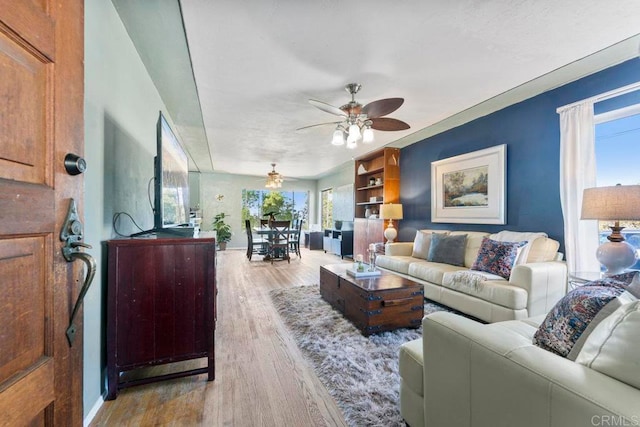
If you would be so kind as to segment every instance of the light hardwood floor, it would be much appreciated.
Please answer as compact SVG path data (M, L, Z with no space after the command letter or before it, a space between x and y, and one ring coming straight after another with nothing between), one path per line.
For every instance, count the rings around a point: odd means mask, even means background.
M218 308L215 338L216 380L207 383L205 374L156 383L122 390L116 400L105 402L90 425L95 426L321 426L345 426L344 418L336 404L303 357L274 307L268 293L272 289L319 284L319 265L342 262L338 256L302 249L302 259L293 256L290 265L285 262L268 263L255 256L251 262L247 260L244 250L229 250L217 253ZM198 361L190 363L203 364Z

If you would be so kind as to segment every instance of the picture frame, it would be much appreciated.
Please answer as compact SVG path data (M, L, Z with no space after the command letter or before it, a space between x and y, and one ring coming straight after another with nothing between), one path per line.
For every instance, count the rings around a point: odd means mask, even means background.
M492 147L432 162L431 167L431 221L435 223L506 224L506 144Z

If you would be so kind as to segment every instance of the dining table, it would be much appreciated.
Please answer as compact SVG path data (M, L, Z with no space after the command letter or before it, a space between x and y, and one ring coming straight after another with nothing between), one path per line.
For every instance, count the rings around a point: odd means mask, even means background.
M268 253L269 236L274 232L270 227L260 227L256 226L251 229L258 235L263 236L267 236L264 239L261 251L257 253L264 256L263 261L270 261L271 257ZM290 241L293 236L297 236L299 230L295 229L290 229L285 233L289 235ZM286 260L285 251L276 251L276 259L281 259Z

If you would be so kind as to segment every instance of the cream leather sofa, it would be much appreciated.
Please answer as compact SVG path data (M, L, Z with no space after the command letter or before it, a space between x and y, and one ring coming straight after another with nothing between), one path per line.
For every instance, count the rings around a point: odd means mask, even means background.
M561 261L563 255L557 252L560 243L549 238L543 233L522 233L506 231L495 234L481 232L433 230L418 230L415 242L403 242L386 244L385 255L379 255L376 260L376 265L380 268L409 278L424 285L425 298L435 301L484 321L488 322L521 319L547 313L566 292L567 278L566 264ZM476 259L484 237L505 241L525 241L529 242L521 254L508 279L493 275L482 273L487 279L475 286L465 286L454 280L456 272L469 270ZM427 240L431 232L446 233L451 236L463 234L467 235L463 266L458 266L427 261L425 253L429 249L417 247L418 239ZM420 258L412 255L425 256Z
M483 324L452 313L436 312L423 318L423 338L406 343L400 349L400 407L402 415L409 426L450 427L507 427L640 426L640 390L617 379L533 345L533 336L544 316L529 319Z

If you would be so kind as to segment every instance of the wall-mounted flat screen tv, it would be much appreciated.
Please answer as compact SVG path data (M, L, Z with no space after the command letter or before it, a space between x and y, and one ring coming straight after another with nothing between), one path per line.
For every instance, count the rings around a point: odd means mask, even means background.
M155 204L154 225L156 230L164 229L188 224L189 219L188 156L161 111L157 123L157 151L155 173Z

